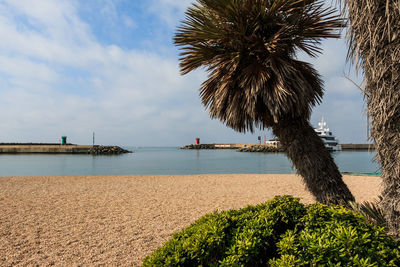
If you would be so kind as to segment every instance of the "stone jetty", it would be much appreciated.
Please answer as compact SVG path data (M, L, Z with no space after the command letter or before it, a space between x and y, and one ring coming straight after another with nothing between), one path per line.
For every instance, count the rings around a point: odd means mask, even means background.
M284 152L280 146L277 146L266 144L212 144L192 144L186 145L181 147L181 149L235 149L240 152ZM341 144L343 150L361 151L365 150L371 151L375 150L375 144Z
M181 149L234 149L240 152L282 152L282 148L269 145L249 144L192 144L181 147Z
M183 149L222 149L220 148L215 146L217 145L213 144L189 144L191 145L187 145L180 148ZM225 147L228 148L230 149L230 147Z
M26 143L22 144L14 143L0 143L0 154L58 154L81 154L104 155L116 155L126 153L131 153L131 151L126 150L118 146L83 145L67 144L63 145L57 144L33 143Z

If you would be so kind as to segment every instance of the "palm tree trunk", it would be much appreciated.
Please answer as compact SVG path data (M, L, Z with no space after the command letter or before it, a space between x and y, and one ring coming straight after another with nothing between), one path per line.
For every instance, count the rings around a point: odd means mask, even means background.
M400 30L400 2L392 0L346 0L346 6L349 18L349 25L348 38L350 55L354 60L363 59L360 62L366 83L364 92L371 121L371 136L376 144L376 159L381 163L383 185L382 200L380 204L385 214L389 228L389 234L400 238L400 89L400 40L399 36Z
M399 128L387 130L383 133L375 132L374 136L379 138L376 143L377 158L381 165L382 171L381 177L383 181L383 190L381 194L381 201L380 205L384 212L389 228L389 234L398 238L400 238L400 147L399 140L400 134ZM373 129L381 123L372 126Z
M302 118L290 118L281 120L272 127L274 133L278 138L288 157L297 170L298 174L302 176L307 188L315 197L317 201L326 204L335 204L346 205L350 201L354 201L354 197L344 182L340 173L329 152L325 147L322 141L315 131L311 126L308 121Z

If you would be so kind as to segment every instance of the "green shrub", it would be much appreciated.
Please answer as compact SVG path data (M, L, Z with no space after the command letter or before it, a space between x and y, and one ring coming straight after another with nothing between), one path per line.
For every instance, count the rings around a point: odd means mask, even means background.
M288 196L281 196L259 205L219 213L215 212L204 216L188 227L176 234L158 250L144 260L143 266L289 266L329 265L334 266L400 266L399 244L385 234L384 229L367 223L361 215L356 214L341 207L314 204L307 207L300 203L299 199Z
M143 266L196 266L200 265L207 266L258 265L265 265L269 259L278 256L276 253L276 244L281 234L285 233L289 229L293 229L300 218L305 214L306 210L299 200L289 196L277 197L267 203L254 206L249 206L244 209L208 214L180 232L173 235L172 239L165 243L163 247L157 250L149 257L144 260Z
M295 262L297 266L337 266L340 262L340 266L400 266L400 243L387 236L384 228L366 222L363 216L349 211L342 207L334 206L326 206L318 203L308 206L306 216L300 219L299 222L294 230L288 230L277 244L278 250L280 257L270 261L271 266L288 266Z

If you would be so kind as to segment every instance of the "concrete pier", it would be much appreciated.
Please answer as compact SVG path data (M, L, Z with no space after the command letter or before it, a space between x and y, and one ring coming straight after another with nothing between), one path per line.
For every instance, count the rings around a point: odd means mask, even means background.
M69 144L65 145L51 144L6 144L4 145L0 144L0 153L7 154L28 154L34 153L41 154L97 154L95 155L104 154L117 154L128 153L130 152L116 146L104 146L82 145L77 145Z
M342 150L375 150L375 145L373 144L341 144L342 148Z
M191 145L182 146L181 149L237 149L245 147L253 146L259 144L189 144Z
M190 144L192 145L187 145L180 148L183 149L238 149L256 147L271 147L271 145L259 144ZM342 148L342 150L351 151L357 151L368 150L372 151L376 149L374 144L341 144Z

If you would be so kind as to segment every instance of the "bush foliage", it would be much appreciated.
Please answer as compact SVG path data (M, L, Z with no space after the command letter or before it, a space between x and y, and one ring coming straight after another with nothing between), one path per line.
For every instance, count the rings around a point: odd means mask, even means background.
M362 216L339 206L328 206L320 204L304 205L296 198L289 196L279 196L263 204L255 206L249 206L243 209L208 214L180 232L173 235L172 239L167 242L144 260L143 266L312 266L400 266L400 243L387 236L383 228L367 223Z

